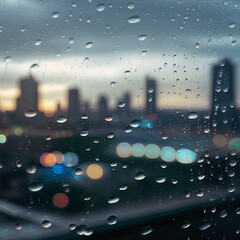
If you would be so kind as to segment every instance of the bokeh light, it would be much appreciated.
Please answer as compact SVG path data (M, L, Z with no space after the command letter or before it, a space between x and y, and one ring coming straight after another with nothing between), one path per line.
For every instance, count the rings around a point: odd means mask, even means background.
M77 165L79 161L79 159L77 155L78 154L76 154L72 152L68 152L64 154L64 159L63 164L68 167L72 167Z
M143 157L145 153L145 146L143 144L139 143L134 143L136 144L133 144L131 148L131 152L134 157Z
M43 153L40 157L40 163L45 167L50 167L54 166L57 162L57 159L55 155L56 154L50 153L44 152L46 153Z
M86 172L87 176L91 179L96 180L100 179L103 175L103 168L98 164L92 164L88 166L86 170Z
M118 145L116 149L117 155L122 158L129 158L127 157L131 156L131 148L130 144L126 142L123 142L119 144Z
M228 142L226 137L225 136L221 134L218 134L214 136L212 142L213 140L214 145L218 147L224 147L226 146Z
M5 143L7 139L5 135L4 134L0 134L0 144L4 144Z
M167 146L166 146L162 148L161 151L161 156L162 160L164 160L166 162L173 162L175 160L176 156L176 152L174 148Z
M181 163L185 164L189 164L193 163L196 159L196 153L188 149L181 149L176 152L176 157L177 161L179 161Z
M145 149L145 154L147 158L154 159L159 157L160 155L160 148L155 144L148 144Z
M55 194L53 198L53 202L54 206L59 208L63 208L67 207L69 203L69 199L67 195L63 193L59 193Z
M235 151L240 152L240 138L232 138L228 143L228 147L230 151Z
M58 165L59 164L63 163L64 159L64 155L60 152L58 151L54 151L53 153L56 157Z
M56 174L62 174L64 171L64 166L61 164L55 164L52 168L53 172Z

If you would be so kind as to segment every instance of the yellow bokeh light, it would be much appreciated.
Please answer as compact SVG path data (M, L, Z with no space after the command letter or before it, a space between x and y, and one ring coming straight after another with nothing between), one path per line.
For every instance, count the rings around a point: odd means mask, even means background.
M101 166L97 164L92 164L88 166L86 172L87 176L92 179L96 180L101 178L103 175L103 170Z

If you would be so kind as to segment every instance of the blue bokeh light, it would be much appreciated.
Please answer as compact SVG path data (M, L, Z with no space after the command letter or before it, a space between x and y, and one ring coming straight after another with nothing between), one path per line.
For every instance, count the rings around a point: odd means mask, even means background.
M176 152L176 157L177 161L179 161L181 163L185 164L189 164L193 163L196 159L196 153L188 149L181 149Z
M61 164L55 164L52 168L53 172L56 174L62 174L64 171L64 166Z
M176 152L174 148L167 146L166 146L162 148L161 151L161 156L162 160L164 160L166 162L173 162L175 160L176 156Z

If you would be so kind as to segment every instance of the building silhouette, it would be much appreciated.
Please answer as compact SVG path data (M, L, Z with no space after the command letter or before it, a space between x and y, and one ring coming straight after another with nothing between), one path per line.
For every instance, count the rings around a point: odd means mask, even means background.
M16 108L16 112L19 118L20 117L24 117L26 112L30 110L33 110L37 112L39 111L39 102L38 85L37 81L31 76L27 77L29 78L24 78L19 81L19 86L20 94L18 98L17 97Z
M147 76L146 83L146 115L153 114L157 113L156 98L156 81L148 77Z
M73 88L68 90L68 112L70 119L75 120L77 120L77 118L80 118L80 105L79 90L77 88Z
M212 95L211 118L211 127L214 133L223 133L234 132L236 127L236 114L235 93L234 89L235 85L235 68L232 63L228 59L224 59L223 61L213 67L213 84Z

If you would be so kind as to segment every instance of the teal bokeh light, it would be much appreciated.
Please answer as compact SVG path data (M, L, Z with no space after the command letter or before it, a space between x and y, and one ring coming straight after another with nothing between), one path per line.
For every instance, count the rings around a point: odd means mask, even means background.
M176 156L176 152L174 148L167 146L165 148L164 146L161 150L161 156L162 160L166 161L167 162L173 162L175 160Z
M116 149L116 152L119 157L123 158L127 158L131 156L131 145L129 143L125 142L120 142L122 143L119 143Z
M240 138L232 138L228 143L228 149L231 151L235 151L240 152Z
M0 144L4 144L5 143L7 139L5 135L4 134L0 134Z
M181 149L176 152L176 157L177 161L179 161L181 163L185 164L189 164L193 163L196 159L196 153L188 149Z
M160 155L160 148L155 144L148 144L145 149L145 154L147 158L154 159L159 157Z
M143 157L145 153L145 146L143 144L139 143L136 143L132 145L132 155L135 157Z
M79 161L79 159L77 155L78 154L76 154L72 152L68 152L64 154L64 159L63 164L68 167L72 167L77 165Z

